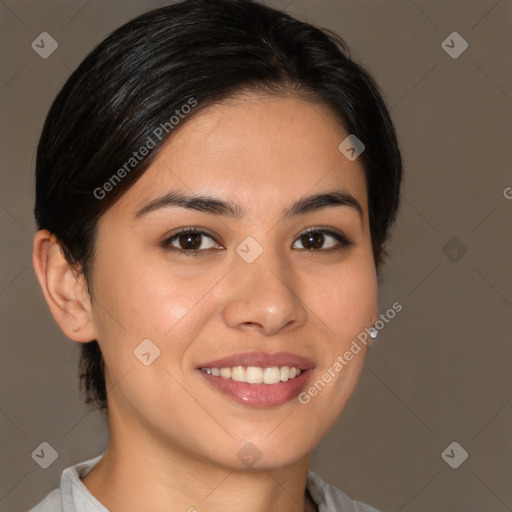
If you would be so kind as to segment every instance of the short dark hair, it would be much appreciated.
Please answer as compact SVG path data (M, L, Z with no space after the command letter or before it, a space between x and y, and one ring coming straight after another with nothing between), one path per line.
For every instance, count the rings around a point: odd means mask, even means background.
M335 114L346 131L362 140L366 149L361 155L367 186L370 229L373 255L378 275L387 253L385 244L399 207L402 161L394 127L378 87L368 72L351 58L348 46L337 34L297 20L285 13L251 0L186 0L145 13L121 26L96 46L71 75L53 102L45 122L37 150L35 216L39 229L47 229L55 235L69 264L84 275L91 299L90 276L98 220L146 170L171 133L171 117L185 111L182 106L196 104L188 115L180 117L180 127L204 108L246 91L266 92L276 95L292 94L327 105ZM88 404L107 411L107 397L104 374L104 362L98 342L81 343L80 380ZM151 139L153 143L147 154L135 162L130 160ZM122 179L113 182L116 174Z

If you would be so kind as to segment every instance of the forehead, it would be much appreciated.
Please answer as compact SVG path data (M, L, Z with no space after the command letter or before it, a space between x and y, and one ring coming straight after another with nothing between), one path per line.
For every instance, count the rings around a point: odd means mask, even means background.
M355 196L366 211L366 184L363 165L360 160L350 161L341 154L338 147L348 134L334 114L327 106L291 96L266 96L255 94L246 94L208 107L196 113L173 133L148 169L120 200L120 207L133 213L147 202L172 189L199 195L214 194L240 204L246 204L249 210L260 219L270 213L270 208L285 205L306 194L334 188L339 188Z

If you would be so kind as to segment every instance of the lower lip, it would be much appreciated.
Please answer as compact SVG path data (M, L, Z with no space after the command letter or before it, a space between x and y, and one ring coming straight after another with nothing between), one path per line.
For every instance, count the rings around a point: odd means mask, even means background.
M233 399L237 402L249 406L262 408L279 406L297 397L302 390L306 385L307 381L312 373L312 368L301 372L300 376L290 379L285 382L281 382L274 384L252 384L226 379L208 374L200 370L198 370L209 383L222 393Z

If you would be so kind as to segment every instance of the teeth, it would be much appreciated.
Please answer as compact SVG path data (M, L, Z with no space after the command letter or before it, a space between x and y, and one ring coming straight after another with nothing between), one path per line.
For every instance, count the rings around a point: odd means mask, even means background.
M262 373L263 381L266 384L274 384L281 381L281 376L280 369L277 367L270 367L272 368L265 368L264 372L262 369Z
M286 366L280 367L268 367L264 368L251 366L247 367L243 366L235 366L237 367L213 368L202 368L201 370L209 375L211 375L240 382L244 382L252 384L276 384L280 382L285 382L300 375L301 371L299 368Z
M258 384L263 382L263 369L258 367L248 367L246 371L246 381L247 383Z
M232 367L231 378L232 380L242 382L246 382L246 371L245 367L242 366Z
M229 379L231 376L231 372L232 374L231 368L221 368L220 371L220 376L224 378L225 379Z

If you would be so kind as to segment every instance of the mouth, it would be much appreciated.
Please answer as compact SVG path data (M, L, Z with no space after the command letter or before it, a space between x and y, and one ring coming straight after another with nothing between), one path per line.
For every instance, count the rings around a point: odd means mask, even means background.
M281 405L297 397L306 385L314 369L314 365L311 361L296 355L288 353L268 354L260 352L252 352L230 356L201 364L197 369L212 387L227 397L247 406L262 408Z
M281 382L285 382L298 376L302 373L302 369L295 367L283 366L279 367L275 366L271 367L243 366L237 366L233 367L229 367L215 368L206 367L200 368L204 373L225 379L230 379L234 381L252 384L260 384L262 383L271 385Z

